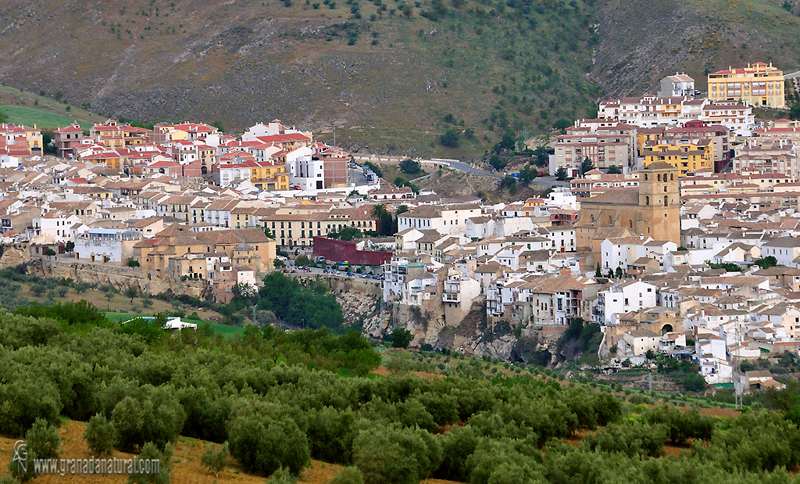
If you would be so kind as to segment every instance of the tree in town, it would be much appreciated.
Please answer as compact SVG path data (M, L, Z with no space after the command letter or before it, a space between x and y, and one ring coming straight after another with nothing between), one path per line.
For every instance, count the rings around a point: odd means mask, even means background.
M594 166L591 160L587 157L582 162L580 168L580 172L581 176L584 176L587 172L593 170Z
M598 263L596 266L595 277L599 277L597 278L603 277L600 264Z
M419 162L408 158L400 162L399 167L402 172L406 174L412 175L420 173L422 171Z
M559 119L552 124L553 128L559 131L563 134L565 133L566 128L572 125L573 124L569 119L565 118L561 118Z
M532 165L528 164L520 170L519 175L519 179L522 184L527 185L532 181L538 176L538 169Z
M393 234L392 227L392 217L384 204L377 204L372 207L370 214L378 223L378 230L381 235L388 236Z
M758 266L762 269L766 269L768 268L777 266L777 259L773 256L768 256L757 260L753 263Z
M798 102L791 106L791 107L789 111L789 118L793 120L797 120L800 119L800 102Z
M615 277L618 278L618 279L623 277L623 271L621 267L617 267L615 271Z
M609 279L613 279L614 277L614 273L613 269L609 268L607 275L608 280Z
M616 165L612 165L608 168L607 173L608 174L622 174L622 170L618 167Z
M508 189L512 195L516 190L516 178L509 176L505 176L501 181L499 185L500 190Z
M569 177L568 171L565 167L561 167L556 170L555 174L556 180L561 181L566 181Z

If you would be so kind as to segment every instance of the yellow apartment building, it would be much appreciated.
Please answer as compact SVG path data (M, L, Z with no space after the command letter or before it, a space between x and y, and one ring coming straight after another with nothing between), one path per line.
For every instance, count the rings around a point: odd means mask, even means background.
M684 177L703 169L713 169L714 151L713 141L705 140L697 144L680 144L676 145L664 144L659 144L655 145L650 148L643 150L642 154L644 158L644 165L647 166L657 161L662 161L667 163L680 170L679 177Z
M252 184L257 187L262 189L271 191L280 190L289 190L289 175L285 164L262 162L257 162L251 165L250 170L250 179Z
M759 62L754 64L750 64L745 68L731 68L708 74L708 101L732 100L741 101L752 106L760 106L776 108L785 108L784 77L783 72L769 64Z

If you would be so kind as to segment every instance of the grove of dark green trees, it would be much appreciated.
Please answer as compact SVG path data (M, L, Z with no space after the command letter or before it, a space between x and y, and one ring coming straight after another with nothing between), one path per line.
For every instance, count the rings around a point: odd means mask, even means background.
M39 421L58 425L62 418L94 422L90 433L95 443L133 451L156 448L166 453L179 435L229 444L231 456L250 472L265 475L288 472L296 475L314 459L358 468L366 483L411 484L432 477L476 484L531 483L698 483L795 483L790 471L800 465L800 429L782 412L746 412L736 419L718 419L671 406L652 408L626 406L613 395L580 384L541 380L532 375L491 378L455 369L447 378L425 379L411 374L367 379L366 374L380 363L381 357L357 331L337 336L323 329L286 332L270 327L248 327L243 336L227 341L204 326L152 339L136 332L125 332L84 305L91 324L73 316L74 302L51 309L32 307L15 314L0 313L0 434L20 438ZM685 446L681 456L664 457L664 443ZM564 439L584 430L590 431L578 446L564 443ZM342 368L349 368L355 377L338 376Z

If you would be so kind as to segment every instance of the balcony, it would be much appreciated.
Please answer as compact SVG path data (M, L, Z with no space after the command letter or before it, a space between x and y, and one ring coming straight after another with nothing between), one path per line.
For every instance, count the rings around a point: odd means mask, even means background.
M460 303L460 295L457 293L444 293L443 296L443 301L445 302Z

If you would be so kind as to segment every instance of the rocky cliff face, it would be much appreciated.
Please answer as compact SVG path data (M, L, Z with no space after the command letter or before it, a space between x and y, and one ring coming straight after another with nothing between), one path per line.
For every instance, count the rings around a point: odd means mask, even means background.
M30 251L27 244L13 244L15 245L4 246L2 257L0 257L0 269L4 269L26 263L31 260Z

